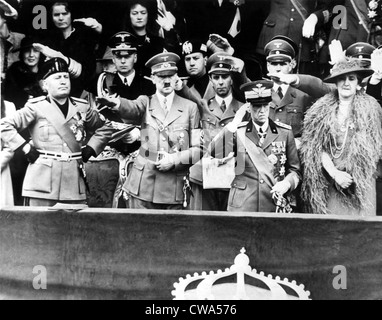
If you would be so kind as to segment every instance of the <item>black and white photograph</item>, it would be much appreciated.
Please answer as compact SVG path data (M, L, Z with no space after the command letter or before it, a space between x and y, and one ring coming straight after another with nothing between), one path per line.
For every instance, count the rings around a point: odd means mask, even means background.
M0 0L1 145L0 248L0 300L119 300L144 302L133 306L138 317L191 319L205 316L243 319L245 310L244 300L382 300L382 0Z

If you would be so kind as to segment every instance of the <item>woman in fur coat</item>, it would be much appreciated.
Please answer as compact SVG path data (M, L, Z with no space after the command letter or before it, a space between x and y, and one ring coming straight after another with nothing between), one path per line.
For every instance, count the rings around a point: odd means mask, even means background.
M307 211L317 214L326 214L364 216L376 216L376 182L378 162L382 157L382 109L376 100L370 96L362 92L360 85L364 78L371 75L373 71L362 68L357 60L347 58L337 63L333 68L330 76L324 81L337 84L337 91L328 94L316 102L310 109L305 118L302 140L301 153L304 170L304 180L302 188L303 196L309 207Z

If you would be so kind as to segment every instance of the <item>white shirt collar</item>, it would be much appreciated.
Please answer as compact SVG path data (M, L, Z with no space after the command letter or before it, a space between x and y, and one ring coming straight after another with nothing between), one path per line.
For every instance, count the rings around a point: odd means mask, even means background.
M233 99L233 97L231 93L229 96L223 99L222 97L221 97L217 95L215 97L216 102L220 105L223 103L223 100L225 101L227 109L231 104Z
M281 87L284 97L286 93L289 88L289 85L285 84L283 84L279 85L275 83L273 89L277 94L279 87Z
M166 97L161 94L157 91L156 94L163 109L164 105L164 99L166 99L166 104L168 108L168 110L170 110L172 106L174 98L175 98L175 91L174 91L169 95Z
M253 122L258 133L260 133L260 127L263 131L263 133L267 133L269 126L269 120L265 122L263 126L260 126L254 122Z
M123 76L119 73L118 74L118 75L120 78L122 82L123 84L124 82L125 77L128 80L127 81L128 85L130 86L132 83L135 77L136 72L135 71L134 69L133 71L130 75L126 77Z

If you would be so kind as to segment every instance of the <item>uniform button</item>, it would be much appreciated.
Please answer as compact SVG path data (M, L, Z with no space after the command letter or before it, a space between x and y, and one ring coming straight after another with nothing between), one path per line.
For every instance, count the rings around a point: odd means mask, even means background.
M162 138L162 141L166 141L166 138Z
M290 21L293 22L294 20L294 18L291 18Z
M297 110L295 108L294 113L297 113Z
M160 151L165 151L165 149L163 148L161 148Z
M280 109L279 112L283 112L283 109Z
M63 146L66 147L68 146L67 143L64 143Z
M290 10L293 12L295 12L295 9L293 8Z
M220 125L223 127L226 125L224 124Z
M276 122L280 122L280 119L276 119Z
M260 184L264 184L264 180L260 180Z

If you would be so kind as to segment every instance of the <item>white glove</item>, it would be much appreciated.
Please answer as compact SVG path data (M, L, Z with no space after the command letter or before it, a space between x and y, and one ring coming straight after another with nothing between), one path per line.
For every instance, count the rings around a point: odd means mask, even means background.
M141 131L137 128L136 128L132 130L132 131L125 135L122 141L127 144L131 144L139 140L140 138L140 133Z
M382 49L378 49L374 51L371 56L371 68L374 72L374 73L371 80L371 84L375 84L373 85L379 84L379 83L382 79Z
M333 40L329 47L331 59L330 64L333 65L337 64L338 62L346 60L346 51L344 51L341 42L338 40Z
M232 67L234 72L236 72L241 73L243 70L245 65L244 61L238 58L234 57L227 57L227 59L232 61Z
M309 38L313 37L315 32L316 26L318 22L318 18L315 14L311 14L307 20L305 21L302 32L303 33L303 37L308 38Z
M271 191L272 195L274 193L277 193L283 196L291 189L291 185L289 181L285 180L280 182L279 182L275 185Z
M231 55L233 55L235 51L226 38L224 38L221 36L217 34L211 34L207 43L207 47L214 53L219 52L225 52Z

